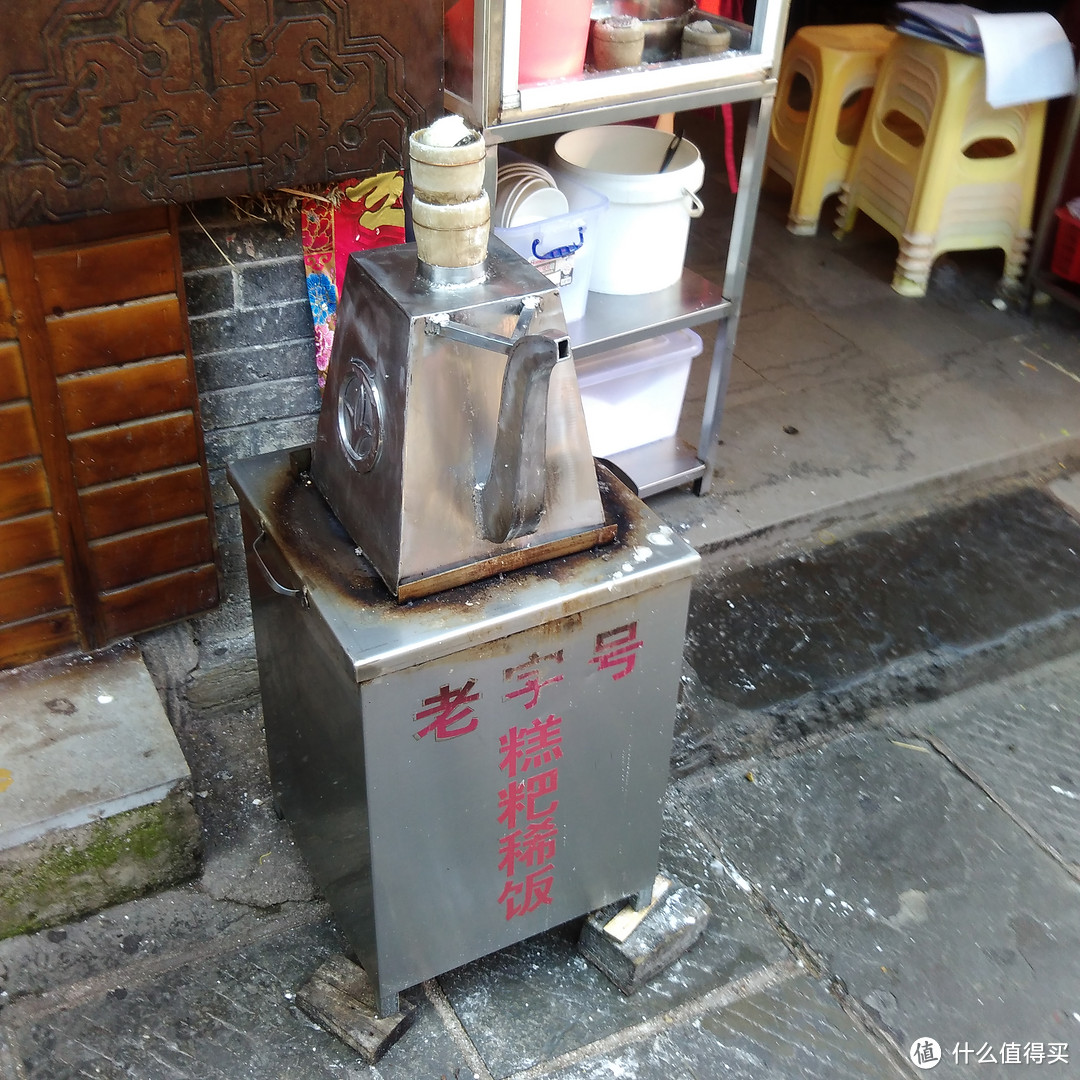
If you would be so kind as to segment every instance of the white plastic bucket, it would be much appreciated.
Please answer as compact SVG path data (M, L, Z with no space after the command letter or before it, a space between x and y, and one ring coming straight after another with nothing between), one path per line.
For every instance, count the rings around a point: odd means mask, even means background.
M704 180L704 166L698 149L684 138L664 172L659 171L672 139L671 133L633 126L606 126L581 129L562 135L555 143L553 165L609 199L609 208L599 227L590 291L618 295L635 295L658 291L675 283L682 275L691 218L699 217L704 209L696 194Z

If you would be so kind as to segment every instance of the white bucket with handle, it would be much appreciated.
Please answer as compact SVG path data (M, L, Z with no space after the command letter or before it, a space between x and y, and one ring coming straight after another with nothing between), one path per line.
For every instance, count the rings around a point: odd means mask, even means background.
M675 283L682 275L691 218L701 217L704 207L696 194L703 184L704 166L698 149L683 138L668 157L674 141L670 133L637 126L603 126L576 130L561 136L555 143L553 165L609 199L609 209L599 226L590 287L591 292L632 296L658 291Z

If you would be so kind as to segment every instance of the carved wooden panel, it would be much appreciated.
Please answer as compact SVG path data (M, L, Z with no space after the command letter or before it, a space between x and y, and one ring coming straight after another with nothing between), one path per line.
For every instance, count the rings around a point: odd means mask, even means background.
M406 132L424 124L438 107L441 93L442 3L375 0L20 0L17 17L7 18L0 39L0 229L67 220L80 215L137 208L149 202L194 200L348 177L401 165Z
M218 602L218 585L212 512L198 419L198 401L186 328L174 211L161 208L67 225L0 232L0 252L7 275L0 279L0 668L75 648L86 649L202 611Z

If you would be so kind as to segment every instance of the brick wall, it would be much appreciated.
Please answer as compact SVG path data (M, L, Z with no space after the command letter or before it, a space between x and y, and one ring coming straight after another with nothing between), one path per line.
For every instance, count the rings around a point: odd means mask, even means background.
M225 467L231 462L268 451L313 441L320 401L315 373L312 319L307 297L298 225L289 231L275 222L239 219L225 200L194 204L181 215L181 256L206 452L214 496L217 531L224 579L221 607L191 623L199 653L199 686L193 689L202 704L216 704L254 696L254 654L239 517L235 496L225 478Z

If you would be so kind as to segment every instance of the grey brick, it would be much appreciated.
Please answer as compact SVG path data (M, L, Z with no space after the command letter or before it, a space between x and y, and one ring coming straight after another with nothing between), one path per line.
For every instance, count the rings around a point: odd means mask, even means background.
M240 221L215 212L204 217L201 203L194 209L199 221L186 222L181 232L181 258L185 271L244 264L270 258L279 258L300 253L301 248L299 229L287 230L275 222Z
M286 340L313 335L314 331L310 306L305 299L259 309L196 317L190 320L193 353L199 354L248 346L273 344Z
M210 469L210 488L214 507L216 531L219 538L223 540L227 538L227 526L222 523L222 515L237 504L237 497L234 491L227 481L225 467Z
M315 375L280 380L262 381L245 387L225 389L204 394L201 399L201 410L204 430L208 431L260 421L311 415L319 410L320 400Z
M298 257L252 264L242 268L239 275L239 307L254 308L296 299L307 300L307 288L302 257Z
M200 271L185 275L184 283L187 309L189 317L230 310L235 306L234 274L230 268Z
M240 349L201 354L194 357L196 376L201 393L247 385L260 381L294 377L315 373L315 352L313 336L309 333L298 339L280 341Z
M227 571L227 550L233 545L240 544L242 535L240 511L238 503L234 500L232 504L220 507L215 510L223 569Z
M313 441L317 422L317 415L249 424L206 433L205 442L208 464L211 468L223 466L233 461L279 449L301 445Z

